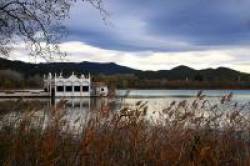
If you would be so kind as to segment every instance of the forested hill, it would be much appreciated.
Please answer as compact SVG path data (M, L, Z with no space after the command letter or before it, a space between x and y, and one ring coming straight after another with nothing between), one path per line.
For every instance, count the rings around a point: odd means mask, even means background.
M27 63L20 61L12 61L1 58L0 59L0 70L6 69L15 70L15 71L23 73L25 75L31 75L40 74L40 75L51 72L52 73L59 73L61 72L65 74L68 74L73 72L78 73L87 73L89 72L95 74L99 74L101 73L106 75L121 74L128 74L133 73L138 71L127 67L121 66L114 63L94 63L90 62L70 63L43 63L35 64Z
M42 75L46 73L52 72L52 73L56 72L58 73L62 72L68 76L71 72L80 73L87 73L89 72L96 75L102 74L105 75L123 75L123 74L136 76L137 78L142 79L152 80L157 79L157 80L161 79L168 80L178 80L201 81L250 81L250 74L240 72L227 68L222 67L215 69L210 69L212 68L201 70L196 70L186 66L179 66L174 68L170 70L148 71L144 71L138 70L123 66L118 65L114 63L95 63L91 62L71 63L45 63L35 64L27 63L19 61L12 61L0 58L0 70L11 70L16 71L26 76Z

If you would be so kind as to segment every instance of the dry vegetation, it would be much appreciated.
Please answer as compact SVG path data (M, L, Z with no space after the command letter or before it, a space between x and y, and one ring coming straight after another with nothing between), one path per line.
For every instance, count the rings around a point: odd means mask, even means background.
M182 101L182 102L173 102L164 110L152 113L148 111L146 103L142 102L137 102L133 108L124 108L118 112L110 112L102 109L97 111L81 125L77 125L79 130L75 132L70 131L69 123L65 122L63 105L63 101L57 105L57 108L50 111L49 124L40 123L34 126L30 119L34 119L32 111L30 111L17 121L10 123L2 123L0 130L0 164L3 165L250 165L250 121L249 108L248 104L242 105L232 102L231 99L232 95L225 96L221 99L220 104L215 105L206 100L205 96L199 93L193 102ZM71 124L79 124L80 118L74 120Z

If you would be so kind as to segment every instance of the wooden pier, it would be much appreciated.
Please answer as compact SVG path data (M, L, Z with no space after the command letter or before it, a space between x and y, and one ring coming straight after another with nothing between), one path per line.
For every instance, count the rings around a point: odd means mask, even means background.
M44 90L3 90L1 91L0 92L0 98L17 98L21 97L34 98L49 98L50 96L49 92L45 92Z

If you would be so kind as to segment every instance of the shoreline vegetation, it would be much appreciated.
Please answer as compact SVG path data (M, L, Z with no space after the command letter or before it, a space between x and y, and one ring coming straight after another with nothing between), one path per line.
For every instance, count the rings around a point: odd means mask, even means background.
M41 63L37 64L27 63L20 61L11 61L6 59L0 58L0 89L7 89L40 88L42 87L43 79L44 74L53 73L62 73L63 76L68 77L73 71L76 75L92 73L91 74L93 81L98 82L105 82L110 87L120 89L128 89L132 88L137 89L250 89L250 74L223 67L219 67L215 69L210 68L198 70L185 66L178 66L169 70L147 71L138 70L113 63L98 63L90 62L68 63Z
M239 89L246 90L250 90L250 81L243 81L245 80L239 81L209 81L201 80L197 81L193 80L178 80L156 79L145 79L130 75L114 75L110 76L106 75L93 75L92 79L96 82L103 82L107 85L112 89L174 89L188 89L192 90L201 89L206 90L215 89L241 90ZM26 76L16 71L8 70L0 70L0 79L1 77L0 86L0 90L23 89L43 89L43 76L38 74L31 76Z
M232 100L233 96L229 94L222 97L217 104L210 103L200 91L194 100L189 102L185 100L179 102L173 101L165 109L148 112L147 103L142 101L136 102L134 106L124 106L118 111L114 111L103 108L99 110L90 110L89 116L83 118L79 116L74 119L67 119L69 116L64 106L65 101L60 101L56 106L51 109L42 110L34 105L27 104L27 102L19 100L16 104L11 104L9 110L23 110L16 114L12 114L12 118L6 118L3 113L0 117L0 165L250 165L250 103L242 104L237 103Z

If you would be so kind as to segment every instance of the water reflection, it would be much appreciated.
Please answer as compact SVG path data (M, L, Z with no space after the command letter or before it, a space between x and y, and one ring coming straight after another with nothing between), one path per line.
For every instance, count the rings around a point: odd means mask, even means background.
M117 92L120 94L127 94L127 96L122 95L113 98L101 97L71 98L57 98L53 101L47 98L36 99L26 98L21 100L19 99L0 99L0 103L10 103L8 104L4 104L5 110L8 110L4 112L0 111L0 115L10 112L21 112L17 110L22 110L19 105L21 104L17 104L19 100L23 102L31 102L25 105L38 105L43 106L43 110L40 106L39 108L40 111L47 111L53 109L57 109L60 105L60 108L69 113L74 114L85 114L91 112L101 111L105 112L110 111L118 111L124 107L131 107L135 105L139 101L147 102L148 111L159 111L169 106L170 103L174 101L178 102L183 100L187 100L187 102L191 102L194 100L198 90L187 90L189 91L179 90L172 91L170 90L134 90L127 93L121 90ZM230 91L205 91L206 99L215 104L219 104L221 97L226 94L230 94ZM250 91L233 91L233 102L245 104L250 102ZM33 104L37 102L39 104ZM15 109L12 108L14 105ZM154 96L151 95L154 94Z
M0 99L0 127L7 124L16 123L17 124L28 115L32 121L31 123L32 127L41 126L44 128L54 123L53 122L58 117L54 115L60 115L60 122L67 130L79 132L81 130L91 117L102 115L111 112L118 111L125 107L132 108L135 106L138 101L147 102L147 116L156 118L163 116L158 113L168 107L174 101L179 102L185 100L190 104L195 98L198 91L196 90L190 90L186 91L182 90L173 91L169 90L134 90L132 91L118 91L118 93L123 94L113 98L101 97L72 98L57 98L53 101L49 99L32 99L28 98L24 99ZM221 107L221 110L230 110L236 103L239 108L244 106L244 110L249 111L250 107L249 100L250 102L250 91L233 91L233 99L229 106ZM206 99L211 103L220 105L220 101L222 96L231 92L229 91L205 91Z
M6 111L1 111L0 118L0 128L4 126L18 126L25 120L29 120L30 127L35 128L40 128L44 129L49 126L55 124L53 123L58 122L60 126L63 126L62 130L67 131L79 133L85 125L91 118L96 116L101 113L107 113L111 111L119 110L120 107L119 100L97 97L99 98L56 98L54 105L51 100L47 99L0 99L0 105L6 107L1 110L8 110Z
M129 90L131 91L123 90L117 90L117 97L112 98L102 97L97 97L75 98L56 98L55 101L48 99L40 98L42 99L34 99L26 98L21 101L30 102L39 102L43 105L46 110L53 109L62 101L63 107L66 111L71 111L72 113L77 112L82 112L82 113L98 111L119 111L123 107L127 107L135 105L136 102L141 101L148 102L147 106L148 106L149 111L158 111L163 109L169 106L172 101L176 101L178 102L183 100L192 101L195 97L199 90ZM247 90L242 91L236 90L231 91L219 90L211 90L203 92L208 100L213 103L219 103L222 96L231 92L233 93L233 101L240 103L249 103L250 99L250 91L245 91ZM0 102L4 102L11 103L20 99L0 99ZM15 103L11 104L8 105L10 106L14 105L19 106ZM7 111L10 108L6 108ZM15 108L17 110L20 108Z
M115 98L99 97L87 97L85 98L56 98L55 100L55 104L51 104L51 107L57 107L58 104L60 104L60 102L63 102L63 108L68 110L75 111L89 112L92 111L105 111L105 109L116 111L121 107L121 98Z

